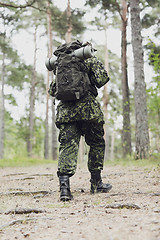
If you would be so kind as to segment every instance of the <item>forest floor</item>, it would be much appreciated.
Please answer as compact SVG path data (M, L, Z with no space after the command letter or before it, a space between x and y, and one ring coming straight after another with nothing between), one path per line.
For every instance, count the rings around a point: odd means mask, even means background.
M0 192L0 240L26 239L31 240L37 240L41 239L46 240L104 240L160 240L160 169L153 167L138 167L132 166L128 167L118 166L105 166L102 176L104 183L111 183L113 186L109 193L102 193L90 194L90 176L86 166L79 166L76 173L71 179L71 188L74 198L73 202L59 202L59 183L56 174L56 164L49 164L40 166L12 168L0 168L0 181L1 185Z

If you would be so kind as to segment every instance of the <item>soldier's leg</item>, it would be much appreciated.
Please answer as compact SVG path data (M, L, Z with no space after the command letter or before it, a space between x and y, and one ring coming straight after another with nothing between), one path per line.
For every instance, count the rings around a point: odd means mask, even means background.
M74 122L72 123L61 124L59 127L59 143L60 141L59 153L58 170L57 172L58 176L63 175L69 175L70 178L75 173L77 165L77 158L79 147L79 143L81 135L81 131L77 123L75 122Z
M92 122L88 122L90 123L85 123L85 125L83 125L83 128L85 132L85 140L86 142L90 147L88 158L88 168L90 172L101 170L103 170L104 157L105 145L104 137L103 121L102 123Z
M60 185L60 200L63 201L68 201L73 199L73 197L70 190L70 183L69 178L74 175L77 165L77 158L81 133L81 132L77 123L69 123L65 124L61 124L59 127L60 132L59 133L59 140L60 144L59 151L59 158L57 176L58 174Z
M108 192L112 187L112 185L103 183L101 177L101 170L103 170L104 158L105 145L104 136L103 138L104 134L103 123L92 122L84 126L85 132L85 138L86 142L90 147L90 149L88 159L88 168L91 174L91 181L90 179L91 185L91 193L94 193L95 191L100 192Z

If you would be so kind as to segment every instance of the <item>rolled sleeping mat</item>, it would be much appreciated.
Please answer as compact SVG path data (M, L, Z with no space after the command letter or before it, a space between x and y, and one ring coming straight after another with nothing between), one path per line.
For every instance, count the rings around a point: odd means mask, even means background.
M55 66L55 61L56 63L57 58L58 57L54 56L53 57L46 59L45 64L46 68L50 71L53 71Z
M71 54L74 55L79 58L83 60L90 58L94 56L94 52L95 50L89 45L86 46L81 48L80 48L76 50Z

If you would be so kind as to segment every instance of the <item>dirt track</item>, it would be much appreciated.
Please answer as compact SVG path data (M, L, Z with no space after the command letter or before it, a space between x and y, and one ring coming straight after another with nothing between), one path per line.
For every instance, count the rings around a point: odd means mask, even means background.
M86 167L79 167L75 176L71 178L71 188L74 198L72 202L63 203L59 201L59 183L56 174L56 165L45 165L45 166L18 168L10 168L0 169L0 180L1 184L0 197L0 240L26 239L33 240L43 239L44 240L84 240L156 240L160 240L160 171L157 169L147 169L135 167L124 167L118 166L105 168L103 172L103 182L110 182L113 186L112 190L106 194L97 194L91 195L89 192L90 185L89 181L90 177Z

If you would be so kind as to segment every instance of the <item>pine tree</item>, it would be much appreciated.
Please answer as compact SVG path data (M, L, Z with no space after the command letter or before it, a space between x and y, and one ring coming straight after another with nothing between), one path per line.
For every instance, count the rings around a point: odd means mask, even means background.
M148 158L149 154L149 142L148 121L147 107L146 98L146 89L144 75L144 63L143 54L142 41L141 30L140 11L139 0L130 0L131 21L132 37L132 43L134 59L134 74L135 80L134 84L135 100L135 107L136 129L136 159L139 159Z

